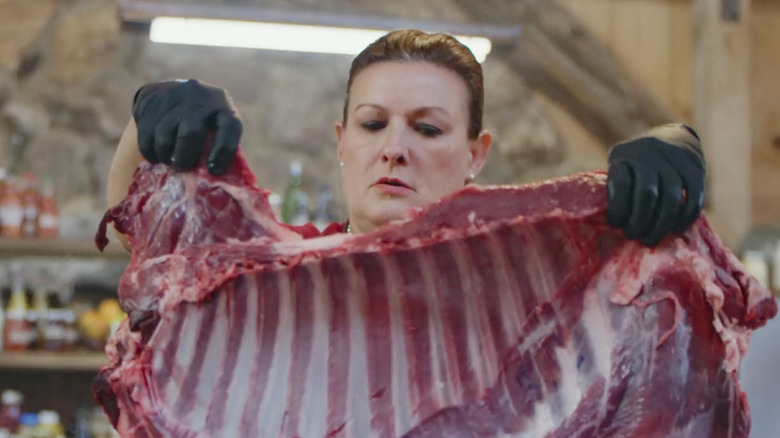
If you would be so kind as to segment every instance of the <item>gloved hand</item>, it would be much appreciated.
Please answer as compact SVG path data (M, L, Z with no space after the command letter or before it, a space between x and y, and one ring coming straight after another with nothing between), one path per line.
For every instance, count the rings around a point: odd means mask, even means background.
M217 175L225 172L235 157L242 132L242 123L235 113L224 90L204 84L195 80L151 83L143 86L136 92L133 103L133 116L137 126L139 147L143 156L150 162L168 164L183 170L190 169L198 165L208 133L216 130L214 143L207 160L207 166L210 173Z
M627 238L637 240L647 246L654 246L671 232L680 234L686 231L698 217L703 207L705 176L705 161L698 136L692 128L680 124L661 126L650 130L638 138L615 145L609 152L608 193L607 219L610 225L623 229Z

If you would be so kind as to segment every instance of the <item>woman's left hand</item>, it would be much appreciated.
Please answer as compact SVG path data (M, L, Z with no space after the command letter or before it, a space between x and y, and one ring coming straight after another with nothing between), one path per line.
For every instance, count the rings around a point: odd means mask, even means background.
M609 155L607 220L612 226L623 229L627 238L638 240L646 246L655 246L671 232L680 234L686 231L698 217L703 207L704 199L705 162L698 136L690 127L680 124L661 126L650 130L638 138L615 145L610 151Z

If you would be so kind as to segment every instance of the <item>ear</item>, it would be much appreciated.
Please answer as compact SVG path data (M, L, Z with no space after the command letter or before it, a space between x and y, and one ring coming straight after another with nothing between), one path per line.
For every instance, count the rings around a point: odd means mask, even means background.
M469 159L468 170L475 175L478 175L485 164L492 144L492 136L488 130L484 130L479 134L478 138L470 142Z
M342 140L344 133L344 129L342 121L337 121L334 125L335 130L337 139L337 153L339 161L343 163L342 154Z

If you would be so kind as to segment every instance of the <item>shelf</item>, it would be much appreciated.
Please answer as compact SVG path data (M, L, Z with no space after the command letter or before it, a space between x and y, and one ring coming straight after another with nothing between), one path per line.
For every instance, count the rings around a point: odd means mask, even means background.
M56 240L13 238L0 238L0 256L60 256L110 258L129 259L130 255L121 245L116 242L111 242L102 254L97 248L94 242L87 240Z
M108 358L104 352L12 352L4 351L0 353L0 369L35 370L64 371L90 371L97 372L100 368L108 363Z

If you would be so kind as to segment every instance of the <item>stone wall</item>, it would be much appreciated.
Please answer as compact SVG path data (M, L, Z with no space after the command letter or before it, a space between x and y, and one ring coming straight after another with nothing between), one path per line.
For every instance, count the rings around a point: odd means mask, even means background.
M124 26L118 21L118 0L0 0L0 165L16 173L31 169L40 175L51 174L57 183L63 214L83 217L66 232L86 236L94 232L94 221L105 208L105 185L113 150L129 117L133 92L145 82L176 78L197 78L229 89L244 118L245 130L242 147L261 185L280 192L284 188L288 163L296 157L304 160L305 188L313 192L323 182L336 188L337 211L344 215L335 149L334 122L340 118L350 58L345 56L289 53L236 49L160 45L149 42L145 30ZM604 151L563 112L527 88L522 81L499 61L489 57L484 66L486 93L486 126L494 133L495 143L491 158L479 181L483 183L521 182L605 166ZM361 13L443 21L462 21L466 18L446 0L427 2L408 1L415 6L406 8L395 2L364 2L362 6L346 0L316 1L228 1L224 3L280 8L322 8L332 12Z

